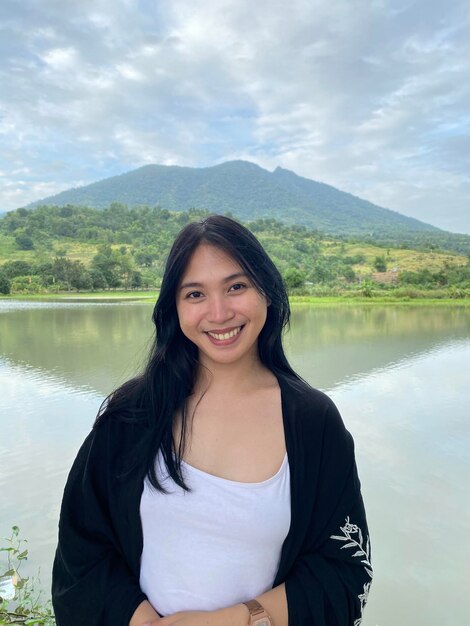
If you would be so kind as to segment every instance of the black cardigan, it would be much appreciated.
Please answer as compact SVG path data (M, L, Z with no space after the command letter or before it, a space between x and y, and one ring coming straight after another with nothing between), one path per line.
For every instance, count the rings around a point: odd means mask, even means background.
M293 378L280 377L284 430L291 477L291 526L282 548L280 563L273 587L285 582L290 626L359 626L372 578L368 532L354 456L354 444L333 402L324 394ZM123 456L143 434L144 426L105 417L96 424L82 446L70 472L64 492L59 525L59 540L53 568L52 596L57 626L127 626L137 606L146 598L139 586L140 559L143 543L139 509L144 477L139 471L123 479L116 476Z

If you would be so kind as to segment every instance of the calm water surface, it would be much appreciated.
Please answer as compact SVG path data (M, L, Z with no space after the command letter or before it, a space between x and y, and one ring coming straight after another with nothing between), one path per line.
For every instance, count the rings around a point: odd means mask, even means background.
M285 338L289 357L295 368L313 385L332 395L355 439L358 464L368 514L376 574L365 619L364 626L466 626L470 621L468 548L470 532L470 409L470 308L366 307L324 307L300 306L293 309L291 333ZM12 524L20 525L22 535L29 539L31 556L25 573L36 572L39 566L45 586L49 584L59 505L66 474L104 396L140 368L152 336L151 305L140 303L96 304L32 303L0 300L0 535L7 535Z

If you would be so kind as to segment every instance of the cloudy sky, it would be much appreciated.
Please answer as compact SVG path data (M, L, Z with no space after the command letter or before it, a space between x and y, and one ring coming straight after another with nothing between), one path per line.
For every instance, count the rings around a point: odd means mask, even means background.
M0 210L12 209L68 188L119 174L149 163L208 166L232 159L247 159L271 170L280 165L306 177L325 182L384 206L452 231L470 233L470 14L466 0L199 0L1 0L0 11Z

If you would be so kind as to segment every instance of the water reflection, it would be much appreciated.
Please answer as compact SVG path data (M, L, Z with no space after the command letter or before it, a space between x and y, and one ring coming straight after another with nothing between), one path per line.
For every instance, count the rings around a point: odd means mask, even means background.
M151 305L128 302L116 304L61 304L49 305L45 302L41 307L6 310L0 316L0 354L17 364L27 364L46 374L52 373L61 377L67 384L89 388L106 395L121 382L134 374L139 368L145 357L152 334Z
M376 575L364 626L433 626L466 623L469 612L466 599L467 567L465 549L470 531L470 501L467 494L470 475L470 423L468 419L470 402L470 309L454 308L389 307L293 308L292 331L287 340L290 359L303 376L313 385L330 391L356 441L358 463L368 510ZM12 524L18 524L30 542L32 558L25 573L34 573L41 563L44 582L48 586L60 499L66 475L78 448L92 424L103 396L140 367L152 333L151 304L73 305L41 303L31 306L0 302L0 535L5 536Z
M466 539L470 534L470 500L468 496L468 480L470 476L470 423L467 416L470 403L469 369L470 361L470 341L460 339L396 366L334 388L330 393L342 412L357 443L357 456L368 513L374 552L376 576L364 626L404 624L430 626L467 623L469 608L465 597L468 584L468 560L465 553Z
M153 305L148 303L92 304L34 303L34 309L23 302L18 305L3 301L0 305L0 355L7 357L14 363L32 365L42 372L56 374L73 386L84 386L106 395L120 383L138 371L145 359L153 333L151 318ZM470 336L470 313L468 309L455 307L433 308L393 306L381 307L307 307L302 305L293 307L291 332L286 336L286 348L295 368L318 388L327 388L358 375L362 375L427 351L449 341Z
M328 389L337 384L401 362L420 354L426 353L456 339L470 338L470 312L469 308L396 306L306 307L302 305L293 307L291 332L286 336L286 343L294 368L318 388Z
M40 374L37 369L26 366L18 366L0 358L0 512L0 536L7 536L13 524L20 526L22 537L28 539L30 546L30 559L22 565L22 575L35 575L40 565L42 570L41 578L45 586L49 587L52 556L55 542L59 507L65 478L80 444L90 429L101 400L101 396L86 389L78 389L65 385L62 380L51 375ZM0 557L0 570L4 563Z

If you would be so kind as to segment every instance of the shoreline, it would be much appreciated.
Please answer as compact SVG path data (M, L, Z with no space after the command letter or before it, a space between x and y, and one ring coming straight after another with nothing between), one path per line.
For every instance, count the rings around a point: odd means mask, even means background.
M305 305L328 306L343 306L368 305L372 306L377 305L426 306L451 306L470 307L470 297L464 298L438 298L434 296L422 296L413 298L406 296L377 295L369 297L359 296L291 296L289 299L290 304L298 306Z
M460 298L451 297L439 298L429 292L429 296L421 294L419 297L401 296L390 294L379 294L368 297L351 295L320 296L310 295L293 295L288 298L291 305L341 306L368 305L386 305L390 304L398 305L435 306L451 306L470 307L470 297ZM115 292L86 292L74 293L64 292L52 294L20 294L0 295L0 301L79 302L155 302L158 296L158 291L129 292L121 291Z

